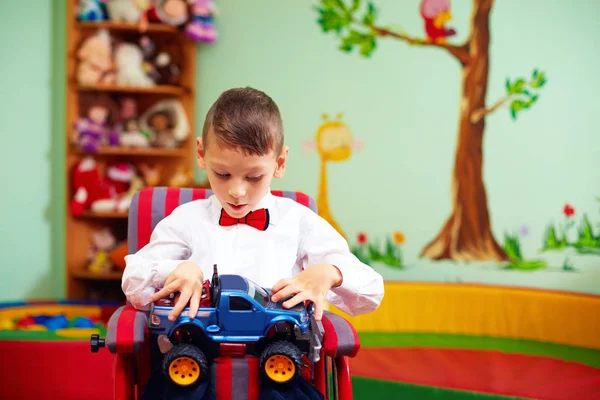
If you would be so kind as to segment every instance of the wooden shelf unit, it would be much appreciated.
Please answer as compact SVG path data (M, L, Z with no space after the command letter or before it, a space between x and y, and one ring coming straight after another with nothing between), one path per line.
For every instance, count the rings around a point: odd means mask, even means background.
M76 75L78 63L77 51L83 39L93 34L99 29L107 29L113 38L131 41L141 36L137 24L119 23L109 21L95 22L79 22L76 18L77 0L67 0L66 99L66 129L65 135L66 161L66 205L65 260L66 298L72 299L125 300L121 287L122 271L115 269L107 273L93 273L89 271L88 252L91 246L91 232L108 227L120 241L126 239L127 213L118 212L98 213L87 211L79 216L72 216L69 205L74 193L72 185L72 171L78 161L89 155L94 157L102 176L108 163L114 161L125 161L137 166L141 164L161 165L161 180L158 185L167 185L170 178L181 165L192 172L195 164L195 96L196 44L177 28L166 24L150 23L145 34L158 42L176 43L181 46L184 62L182 66L181 84L177 86L159 85L148 87L136 87L113 85L81 85L77 83ZM125 96L137 99L139 115L159 100L174 98L180 100L186 114L190 128L189 134L182 146L176 149L103 147L94 153L88 153L71 144L70 138L73 127L80 114L79 97L103 92L115 99Z

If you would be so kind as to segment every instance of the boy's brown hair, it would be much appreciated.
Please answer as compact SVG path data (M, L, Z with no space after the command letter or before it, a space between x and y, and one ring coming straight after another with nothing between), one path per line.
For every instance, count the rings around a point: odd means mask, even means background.
M219 145L241 149L247 154L263 156L274 150L277 157L283 146L283 124L279 109L275 102L265 93L257 89L247 88L234 88L223 92L211 107L207 113L203 128L202 135L203 144L205 149L208 143L207 139L209 134L213 135Z

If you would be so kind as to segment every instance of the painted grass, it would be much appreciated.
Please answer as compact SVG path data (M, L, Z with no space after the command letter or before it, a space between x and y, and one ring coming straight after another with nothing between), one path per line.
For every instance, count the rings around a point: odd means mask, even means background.
M538 342L530 340L523 340L477 336L444 334L415 333L359 332L362 347L433 347L484 350L496 350L504 352L548 357L573 362L577 362L600 369L600 350L589 349L585 348L549 343Z

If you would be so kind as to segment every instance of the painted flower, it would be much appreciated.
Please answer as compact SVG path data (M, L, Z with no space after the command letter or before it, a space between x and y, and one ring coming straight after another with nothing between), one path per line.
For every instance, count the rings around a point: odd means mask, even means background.
M522 225L520 229L520 235L523 236L527 236L529 233L529 227L526 225Z
M404 243L406 238L405 239L405 235L402 232L396 231L393 234L393 241L396 245L400 245Z
M563 209L563 213L566 217L570 217L574 215L575 213L575 209L568 203L564 205Z
M363 232L359 232L357 236L357 240L358 244L363 245L367 243L367 235Z

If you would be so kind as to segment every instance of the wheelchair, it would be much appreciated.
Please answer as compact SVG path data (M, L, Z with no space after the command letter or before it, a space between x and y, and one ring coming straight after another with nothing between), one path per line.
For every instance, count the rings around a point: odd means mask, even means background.
M113 375L114 379L114 400L139 400L158 361L157 336L149 333L148 312L136 310L129 303L114 311L108 323L106 339L93 335L90 341L91 351L96 352L102 347L107 347L110 352L115 354ZM352 400L352 384L349 359L356 355L360 347L360 342L354 327L342 317L326 310L322 319L322 342L316 362L312 362L301 374L327 399ZM129 255L148 244L153 228L178 206L190 201L207 198L213 194L208 188L146 187L134 195L129 210L127 240ZM211 363L210 372L216 387L212 389L218 400L258 399L261 373L258 356L229 350L231 346L224 346ZM300 192L273 190L271 194L292 199L316 212L315 200Z

